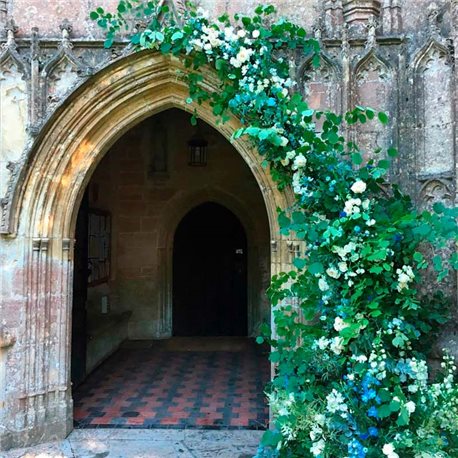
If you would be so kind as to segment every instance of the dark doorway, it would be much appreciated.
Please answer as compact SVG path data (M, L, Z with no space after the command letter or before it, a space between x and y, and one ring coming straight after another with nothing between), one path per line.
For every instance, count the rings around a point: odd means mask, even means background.
M196 207L185 216L177 228L174 239L173 264L173 335L178 336L247 336L247 242L244 228L236 216L226 208L218 204L209 202Z
M86 330L86 308L88 281L88 196L86 192L83 198L77 219L75 234L74 265L73 288L72 330L72 343L71 376L72 384L74 388L80 384L84 379L86 375L86 345L87 341Z

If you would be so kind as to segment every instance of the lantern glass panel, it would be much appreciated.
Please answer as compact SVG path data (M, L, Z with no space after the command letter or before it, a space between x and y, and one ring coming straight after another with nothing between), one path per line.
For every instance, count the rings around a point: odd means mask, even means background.
M188 142L190 158L189 163L190 166L207 166L207 151L208 143L206 140L199 138L193 138Z

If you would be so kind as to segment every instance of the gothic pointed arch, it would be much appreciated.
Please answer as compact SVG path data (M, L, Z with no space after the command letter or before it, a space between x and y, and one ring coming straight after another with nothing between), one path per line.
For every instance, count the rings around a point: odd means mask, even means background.
M8 210L11 185L19 172L19 160L27 142L27 134L25 130L17 129L18 125L27 125L29 121L29 98L30 72L19 52L14 38L15 26L12 22L7 29L7 39L0 54L0 184L0 196L4 196L0 201L0 221L5 218Z
M62 39L57 51L44 66L41 75L44 82L43 93L43 97L47 102L48 107L55 107L56 103L63 99L68 92L68 88L72 88L77 84L80 74L84 72L83 64L74 55L72 49L72 44L69 37L72 27L66 21L61 27L62 35Z
M367 159L372 158L375 148L387 149L392 141L392 127L396 122L395 118L396 114L395 107L395 83L394 72L390 65L378 54L376 48L370 48L355 65L353 71L353 89L352 91L353 101L352 105L364 106L373 108L374 110L386 112L389 114L391 121L389 126L381 127L378 123L370 122L363 124L357 126L357 141Z
M111 144L132 126L148 116L167 108L176 107L189 111L195 108L186 104L187 87L176 78L176 72L183 67L179 59L166 57L149 52L142 52L119 60L90 79L76 90L55 112L44 127L27 155L27 161L15 187L8 224L10 233L21 227L19 212L31 212L28 225L34 233L41 235L55 233L70 235L75 216L72 205L77 205L81 196L81 186L87 182L91 173ZM277 191L268 171L261 167L259 158L249 143L242 140L233 143L255 175L265 199L272 228L276 227L276 208L286 206L286 195ZM196 110L203 120L213 126L229 140L237 125L236 121L217 126L210 107L197 105ZM65 216L55 209L65 194L67 203ZM210 69L206 75L207 84L212 86L216 84ZM26 204L28 193L31 189L36 198ZM31 171L37 168L43 171L39 177Z
M409 69L414 85L415 94L414 101L414 110L415 124L419 127L415 134L415 140L417 152L415 168L418 175L452 173L454 168L454 124L456 116L453 103L453 97L454 79L452 57L446 46L436 38L432 37L427 42L416 54L410 64ZM440 152L436 147L441 144Z
M383 59L377 52L375 48L371 48L355 63L353 72L356 79L363 79L368 77L368 73L371 72L381 80L385 80L391 78L393 73L390 64Z
M312 108L322 110L330 110L339 113L342 111L342 94L341 77L342 71L339 65L333 58L323 51L320 56L320 63L318 67L314 67L313 63L311 58L307 59L299 68L297 74L297 79L300 83L300 89L304 97L308 100Z

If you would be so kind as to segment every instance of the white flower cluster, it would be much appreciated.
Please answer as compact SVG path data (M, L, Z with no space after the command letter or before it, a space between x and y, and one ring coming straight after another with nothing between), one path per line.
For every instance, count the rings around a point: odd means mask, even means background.
M350 358L354 361L362 364L368 361L368 359L366 355L354 355Z
M322 337L314 341L313 346L312 344L312 349L316 350L317 349L324 351L328 349L336 355L340 355L344 349L344 339L339 336L329 339Z
M346 216L358 215L361 213L361 209L366 210L368 210L370 205L370 200L366 198L363 202L358 196L358 198L354 198L350 197L351 198L348 198L344 205L344 207L343 211L345 212ZM368 225L372 225L372 222L371 224Z
M412 377L416 382L408 386L408 391L414 393L418 391L419 389L423 390L427 390L428 374L428 368L427 364L425 360L418 360L414 357L406 360L412 372Z
M239 82L239 87L257 95L263 92L268 93L270 92L273 95L281 93L284 98L289 95L289 89L297 83L290 78L283 78L278 75L276 69L271 69L269 77L260 78L258 74L253 74L250 70L257 70L259 66L259 60L256 59L257 53L252 53L249 60L241 63L241 70L243 77ZM234 53L233 49L228 48L226 53L222 56L227 60L228 58L234 66L238 68L239 63L237 57L239 52L235 53L235 60L229 59L229 55ZM244 39L245 47L250 47L252 40ZM256 102L256 101L254 98L250 103L253 108ZM262 54L265 48L263 46L257 54ZM241 58L243 59L246 55L242 54Z
M340 317L336 317L334 323L334 329L338 332L348 327L349 325L348 323L344 322L344 320Z
M399 458L399 455L395 452L395 448L393 444L389 443L387 444L385 444L382 449L383 454L389 458Z
M404 265L401 269L397 268L396 273L398 276L398 281L397 290L401 293L404 289L408 288L409 283L410 283L414 280L415 276L413 272L412 267L408 265Z
M319 456L324 452L325 448L325 440L323 439L318 440L318 441L313 443L311 449L310 447L310 451L313 455L314 456Z
M254 50L251 48L247 48L243 46L241 46L236 56L230 58L230 64L236 68L241 68L243 64L247 63L250 59L253 54L254 54Z
M369 364L369 368L368 372L373 376L379 380L385 379L387 374L386 369L386 363L387 357L385 349L381 346L383 345L378 343L373 345L373 350L372 350L368 360Z
M290 392L285 395L285 393L276 391L273 391L266 396L269 398L269 404L275 414L281 416L285 416L290 415L292 407L295 401L294 393Z
M443 355L443 360L441 364L441 368L446 372L444 379L441 383L438 383L431 385L431 393L433 397L437 399L441 396L453 393L455 388L455 384L454 382L457 368L453 357L447 354Z
M320 456L323 452L325 449L325 440L323 439L321 439L316 442L313 443L311 449L310 447L310 452L315 456Z
M213 48L220 47L224 42L220 37L220 31L215 28L204 25L202 27L202 34L198 35L189 42L196 50L200 51L202 50L208 54L213 54Z
M342 247L336 246L332 246L332 251L336 253L343 261L347 261L348 257L349 257L351 261L355 261L359 259L359 255L360 254L356 253L357 246L355 242L351 241Z
M296 155L296 151L294 150L292 150L287 152L285 158L281 160L282 165L286 167L287 166L291 163L289 162L294 159Z
M355 240L358 242L351 241L342 247L336 245L332 246L332 251L338 255L341 261L337 262L336 266L332 266L326 270L327 275L333 278L340 278L342 275L350 287L354 284L353 278L365 274L365 268L359 267L353 270L349 267L349 263L358 261L360 257L358 250L362 245L356 237Z
M313 418L314 421L311 428L309 435L313 443L310 449L310 451L314 456L318 456L322 454L325 449L326 441L324 437L324 433L323 428L326 422L325 416L321 414L315 414Z
M335 389L333 389L330 394L327 395L326 400L327 404L326 405L326 410L330 413L334 414L335 413L339 414L341 417L346 418L348 410L349 410L344 398L341 393L340 393Z

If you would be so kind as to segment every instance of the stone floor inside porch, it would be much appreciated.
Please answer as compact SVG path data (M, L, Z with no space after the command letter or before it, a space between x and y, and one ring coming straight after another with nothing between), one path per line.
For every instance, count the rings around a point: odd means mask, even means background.
M202 338L174 338L162 341L133 341L127 342L91 374L74 392L74 419L76 428L111 428L228 429L265 429L268 421L268 413L264 392L265 386L269 379L270 371L266 350L247 338L206 337Z

